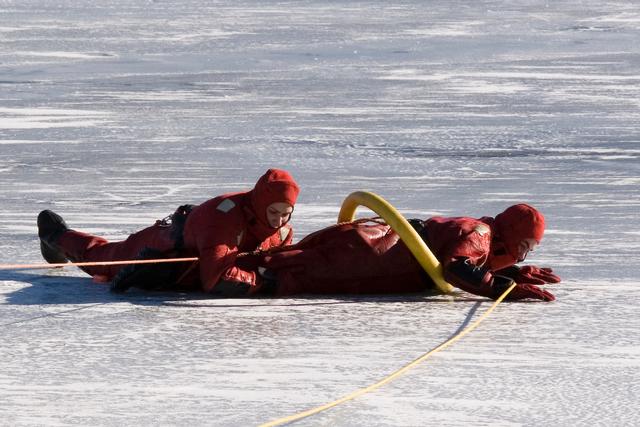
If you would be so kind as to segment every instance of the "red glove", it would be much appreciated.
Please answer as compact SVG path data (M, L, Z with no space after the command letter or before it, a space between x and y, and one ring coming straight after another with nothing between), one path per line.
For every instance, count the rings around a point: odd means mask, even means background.
M554 295L549 292L531 284L522 284L518 283L509 293L504 300L538 299L544 301L554 301L555 299ZM494 276L491 287L493 291L492 299L496 299L506 291L514 282L511 278L504 276Z
M529 284L517 284L515 288L507 295L506 299L510 300L531 299L536 299L550 302L555 300L554 295L547 291L542 289L537 286Z
M560 277L554 274L551 268L541 268L531 265L521 266L523 267L513 266L497 271L496 274L508 277L520 284L527 284L542 285L548 283L558 283L561 281Z

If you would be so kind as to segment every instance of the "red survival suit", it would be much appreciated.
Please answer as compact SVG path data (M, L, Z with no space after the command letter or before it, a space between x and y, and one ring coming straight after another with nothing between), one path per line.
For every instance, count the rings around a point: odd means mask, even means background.
M282 251L276 249L261 260L263 266L276 272L278 285L277 295L308 294L367 294L420 292L433 287L433 283L397 234L383 221L361 220L329 227L311 234L298 243ZM486 217L479 219L461 217L451 218L435 217L425 221L411 220L412 224L443 265L445 279L453 285L471 293L496 299L515 279L519 284L509 295L509 299L535 298L550 301L554 299L553 295L533 285L561 280L549 270L534 267L533 278L528 278L516 267L512 267L517 261L517 245L523 238L535 238L538 243L544 230L544 217L529 205L514 205L495 218Z
M109 242L103 238L72 230L65 232L56 243L66 257L76 262L91 262L135 259L142 251L149 248L178 257L200 257L195 269L193 264L183 263L174 267L181 269L177 286L186 289L198 289L208 292L237 295L255 293L261 285L259 277L254 271L244 270L235 266L238 253L259 249L263 250L288 244L292 241L293 233L291 226L287 224L279 228L272 228L267 221L267 207L273 203L284 202L294 206L299 192L298 186L288 172L271 168L259 180L252 191L221 195L193 208L187 216L179 248L170 227L159 221L154 225L129 236L126 240L119 242ZM83 267L88 274L110 280L119 272L122 266ZM237 290L230 289L234 284L238 285Z

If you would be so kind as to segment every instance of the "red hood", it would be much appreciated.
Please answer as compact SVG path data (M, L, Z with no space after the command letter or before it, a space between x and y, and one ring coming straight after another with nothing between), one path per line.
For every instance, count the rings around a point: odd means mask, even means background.
M503 243L508 254L515 258L518 256L518 246L523 239L534 238L539 244L542 239L545 228L545 220L543 215L534 208L526 204L517 204L508 208L503 212L497 215L493 224L497 233L496 238Z
M258 181L255 186L248 194L249 206L247 206L253 220L252 230L255 236L262 240L271 235L279 229L270 226L267 219L267 209L269 205L280 202L287 203L294 207L299 193L299 188L292 176L286 171L279 169L269 169Z

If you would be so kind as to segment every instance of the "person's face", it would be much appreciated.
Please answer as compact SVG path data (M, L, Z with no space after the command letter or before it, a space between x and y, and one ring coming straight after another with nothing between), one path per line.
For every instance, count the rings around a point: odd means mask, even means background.
M283 226L290 220L293 210L293 206L287 203L281 202L276 202L268 206L266 212L267 220L270 226L274 228L279 228Z
M524 261L528 253L536 248L538 244L536 240L532 238L529 238L522 240L518 246L518 262Z

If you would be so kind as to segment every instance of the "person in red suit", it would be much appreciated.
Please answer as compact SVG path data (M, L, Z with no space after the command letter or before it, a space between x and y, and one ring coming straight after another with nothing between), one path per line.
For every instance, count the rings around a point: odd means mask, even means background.
M41 250L44 258L50 263L111 261L149 258L198 257L196 263L149 264L81 267L98 281L111 281L112 292L123 292L132 286L148 289L164 289L197 290L227 296L251 295L258 292L262 284L261 277L253 270L240 268L236 262L239 253L282 246L292 242L293 230L289 223L300 188L291 175L284 170L270 169L258 181L252 190L221 195L196 206L182 205L173 215L118 242L109 242L104 238L69 229L62 217L49 210L41 211L37 220Z
M359 220L329 227L311 234L297 244L262 254L252 261L262 266L263 274L271 279L275 295L282 296L300 294L380 294L421 292L434 287L433 283L397 234L381 220ZM561 282L550 268L540 268L532 265L518 266L541 241L545 227L544 215L527 204L518 204L508 208L494 218L486 217L478 219L466 217L435 217L425 220L410 220L410 222L443 266L445 280L454 286L470 293L496 299L515 281L517 285L506 298L513 300L532 298L551 302L556 298L549 292L536 285Z

